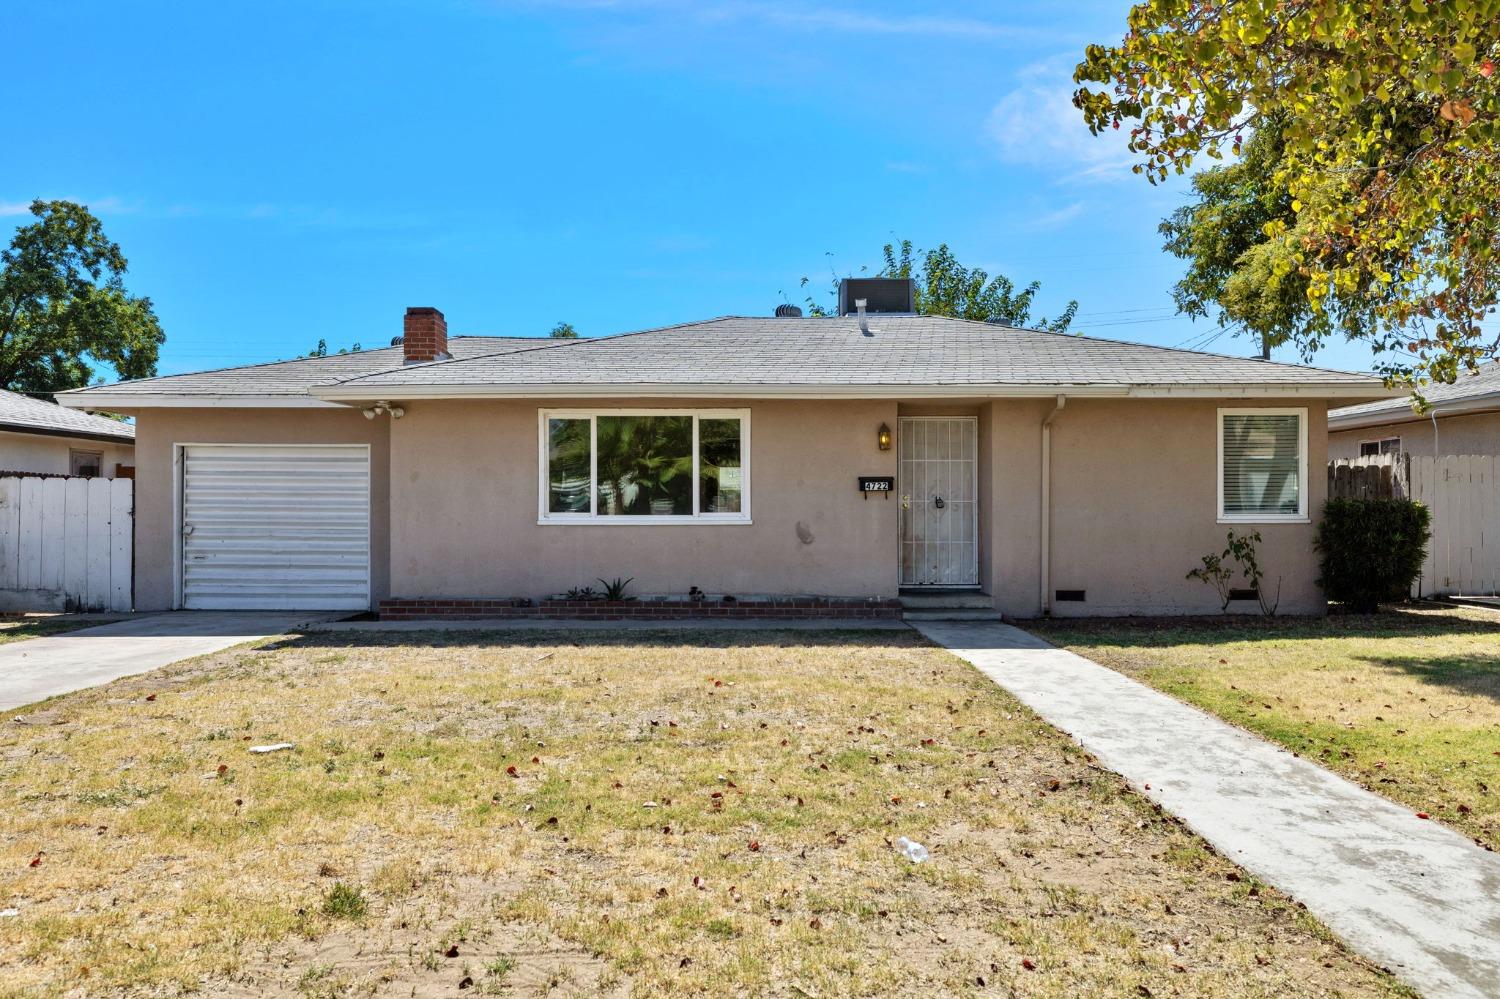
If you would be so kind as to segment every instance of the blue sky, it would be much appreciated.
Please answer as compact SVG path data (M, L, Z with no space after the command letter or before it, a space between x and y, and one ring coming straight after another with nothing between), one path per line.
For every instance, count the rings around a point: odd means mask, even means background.
M7 240L34 196L87 202L130 256L129 288L153 298L168 336L160 371L170 373L294 356L317 344L381 346L397 333L406 305L441 307L453 333L538 336L565 319L589 336L728 314L768 314L783 298L801 303L805 274L822 294L828 275L878 267L881 244L904 236L923 248L947 241L963 262L1043 284L1040 312L1051 316L1073 297L1081 302L1076 330L1094 335L1247 354L1253 345L1174 315L1169 292L1181 263L1162 253L1155 225L1182 199L1181 184L1156 189L1132 174L1119 136L1091 137L1069 103L1071 69L1085 44L1119 37L1127 3L1009 5L801 0L383 0L190 4L61 1L10 5L0 15L11 106L27 109L0 164L0 238ZM1368 367L1367 351L1341 344L1316 359L1329 367Z

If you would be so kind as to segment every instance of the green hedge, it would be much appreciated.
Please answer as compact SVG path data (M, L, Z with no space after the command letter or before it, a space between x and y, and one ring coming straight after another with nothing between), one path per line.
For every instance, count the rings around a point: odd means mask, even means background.
M1321 577L1319 581L1329 599L1344 604L1349 611L1365 613L1377 611L1379 602L1406 599L1422 568L1430 535L1430 513L1424 505L1408 499L1335 499L1327 501L1314 545L1321 556Z

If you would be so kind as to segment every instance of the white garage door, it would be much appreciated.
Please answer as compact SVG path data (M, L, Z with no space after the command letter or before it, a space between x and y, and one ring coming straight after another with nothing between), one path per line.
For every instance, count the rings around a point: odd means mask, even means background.
M183 448L181 514L182 554L182 606L194 609L366 609L370 604L369 453L363 446L187 445Z

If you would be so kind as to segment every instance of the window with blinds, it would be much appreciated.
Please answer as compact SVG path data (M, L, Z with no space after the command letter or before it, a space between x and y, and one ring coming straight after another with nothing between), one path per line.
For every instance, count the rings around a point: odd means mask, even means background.
M1306 520L1306 411L1301 409L1249 410L1219 410L1219 519L1230 521Z

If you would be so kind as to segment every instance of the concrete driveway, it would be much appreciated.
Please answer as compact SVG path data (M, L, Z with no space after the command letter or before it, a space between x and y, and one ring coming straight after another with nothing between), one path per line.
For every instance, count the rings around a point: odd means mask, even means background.
M0 645L0 712L65 693L98 685L123 677L153 670L184 659L215 652L248 641L294 631L304 624L331 616L321 612L227 612L186 611L148 615L57 635Z

